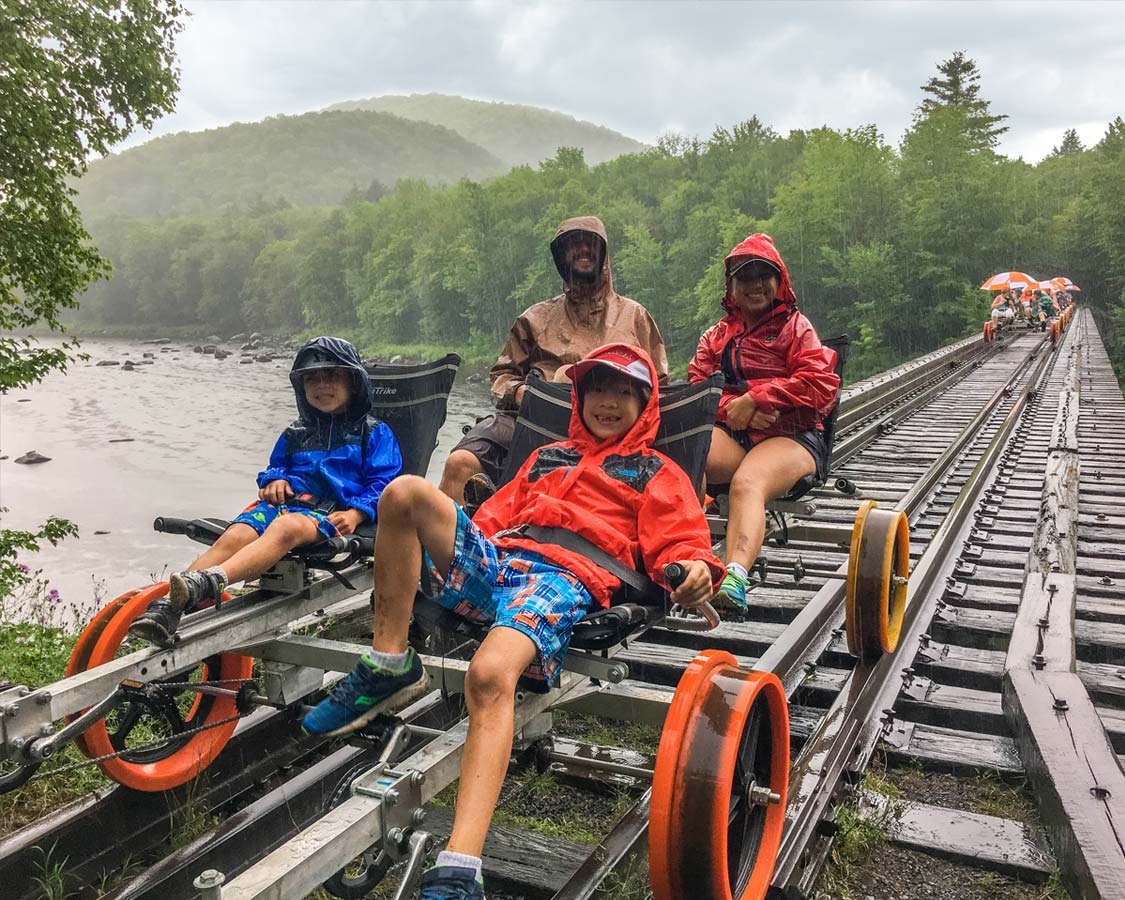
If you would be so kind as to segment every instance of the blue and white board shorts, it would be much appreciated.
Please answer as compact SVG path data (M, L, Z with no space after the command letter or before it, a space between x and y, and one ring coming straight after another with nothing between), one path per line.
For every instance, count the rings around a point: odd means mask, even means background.
M261 536L273 521L281 515L296 514L308 516L316 522L317 529L324 538L334 538L338 532L334 525L328 521L327 516L324 512L296 506L275 505L265 501L255 501L250 504L237 516L233 519L231 524L238 523L249 525Z
M472 622L512 628L526 635L537 647L536 658L525 672L530 689L544 691L555 684L568 649L574 625L589 611L601 607L575 575L531 551L500 551L459 507L453 558L449 571L442 577L427 554L426 561L436 582L443 586L436 599L443 607Z

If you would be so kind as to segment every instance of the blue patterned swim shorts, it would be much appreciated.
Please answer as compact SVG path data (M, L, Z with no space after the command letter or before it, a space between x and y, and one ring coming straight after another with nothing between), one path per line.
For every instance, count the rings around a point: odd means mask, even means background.
M334 525L328 521L325 513L301 507L279 506L263 501L256 501L247 506L244 511L232 520L232 524L237 523L249 525L261 536L272 522L279 516L289 514L298 514L307 516L315 520L319 532L326 538L332 538L338 534Z
M569 571L530 551L501 552L470 519L459 507L453 562L444 579L427 556L432 575L443 587L436 599L442 606L470 621L516 629L526 635L537 647L537 656L525 674L531 681L531 688L545 690L556 682L568 648L574 624L590 610L600 608L586 587Z

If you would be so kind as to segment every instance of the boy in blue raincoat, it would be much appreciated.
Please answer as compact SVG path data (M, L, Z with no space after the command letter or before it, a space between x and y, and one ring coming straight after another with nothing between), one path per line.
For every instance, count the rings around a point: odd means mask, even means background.
M385 486L401 472L403 463L399 446L391 429L372 415L373 395L358 352L350 342L334 337L317 337L299 348L290 373L299 415L277 440L267 468L258 475L258 498L241 513L211 547L183 571L171 574L168 596L157 600L131 625L130 634L169 647L184 612L219 599L227 585L259 576L296 547L334 536L351 534L362 522L375 520L378 500Z

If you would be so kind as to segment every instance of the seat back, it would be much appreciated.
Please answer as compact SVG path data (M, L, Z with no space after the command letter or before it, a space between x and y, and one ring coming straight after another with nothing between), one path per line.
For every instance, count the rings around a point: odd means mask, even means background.
M660 387L659 401L661 421L653 447L672 459L687 473L697 490L701 484L722 388L722 376L718 373L698 384L677 384ZM544 445L567 439L571 409L571 384L546 381L531 375L528 381L517 419L512 443L501 479L501 485L511 480L533 451Z
M849 337L845 334L822 341L823 345L834 350L837 356L834 372L840 379L840 387L843 387L843 375L850 345ZM836 426L839 410L839 389L836 401L823 421L825 441L827 448L827 456L825 472L830 472ZM822 486L824 482L818 479L815 474L801 478L782 499L788 501L797 500L812 489Z
M404 473L424 476L437 443L437 436L446 418L447 402L461 359L457 354L450 354L433 362L414 365L397 365L381 364L365 366L374 392L373 414L388 424L396 436L402 453Z

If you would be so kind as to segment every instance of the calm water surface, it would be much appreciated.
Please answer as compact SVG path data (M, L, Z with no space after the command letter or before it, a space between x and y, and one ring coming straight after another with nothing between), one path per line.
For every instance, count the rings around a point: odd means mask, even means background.
M97 590L110 597L161 578L191 561L203 548L185 537L159 534L151 529L155 516L231 518L256 496L255 475L264 467L277 436L296 415L293 392L288 381L289 355L274 362L240 366L238 352L220 362L177 343L162 347L124 340L83 340L91 359L26 390L0 395L0 457L0 504L10 510L3 517L3 527L34 530L51 514L67 518L79 525L81 535L20 561L42 569L65 601L86 601ZM487 383L466 384L463 371L451 395L448 415L428 475L435 483L446 455L461 436L461 429L489 407ZM153 353L153 363L131 371L94 365L101 360L140 361L144 352ZM15 458L33 449L52 459L40 465L16 465Z

